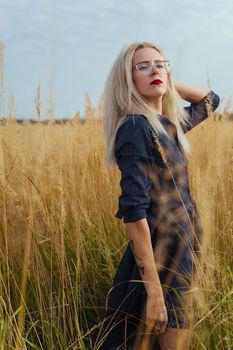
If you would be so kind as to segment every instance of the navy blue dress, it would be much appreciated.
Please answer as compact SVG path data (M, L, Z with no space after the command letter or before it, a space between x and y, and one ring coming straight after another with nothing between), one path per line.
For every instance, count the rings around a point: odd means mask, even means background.
M124 223L134 222L141 219L146 218L149 226L156 265L163 290L168 314L168 327L182 328L189 327L190 320L187 308L188 292L190 288L194 269L194 256L198 257L198 252L203 232L197 208L190 192L187 165L187 160L177 136L176 126L167 116L159 115L160 120L168 132L168 136L155 133L145 116L141 115L128 115L124 122L118 130L115 143L115 153L117 164L121 172L121 179L120 184L122 192L119 198L119 208L116 214L116 218L123 219ZM129 242L117 268L113 284L108 297L108 304L105 322L105 337L104 350L132 349L138 329L142 327L143 315L146 298L146 291L133 255ZM190 130L208 117L208 109L215 110L218 106L220 98L211 90L202 100L185 108L190 116L190 123L182 126L185 133Z

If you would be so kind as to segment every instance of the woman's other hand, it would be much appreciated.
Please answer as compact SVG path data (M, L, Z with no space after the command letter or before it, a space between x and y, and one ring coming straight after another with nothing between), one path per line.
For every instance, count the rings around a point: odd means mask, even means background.
M156 295L152 294L154 295L149 295L147 296L146 307L146 324L149 329L154 331L156 333L164 333L166 330L168 320L167 311L165 304L163 295Z

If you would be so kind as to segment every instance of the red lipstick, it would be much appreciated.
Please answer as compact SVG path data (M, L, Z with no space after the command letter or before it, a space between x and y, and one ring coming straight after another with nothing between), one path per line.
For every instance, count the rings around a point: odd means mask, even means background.
M158 85L159 85L163 83L160 79L156 79L154 80L149 84L153 85L151 84Z

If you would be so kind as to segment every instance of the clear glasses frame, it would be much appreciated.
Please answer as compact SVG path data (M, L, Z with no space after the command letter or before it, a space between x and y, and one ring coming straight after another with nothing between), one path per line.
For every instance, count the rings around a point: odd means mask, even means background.
M135 65L135 66L132 68L137 70L137 72L143 75L150 75L153 71L155 69L160 70L158 71L162 74L171 72L170 71L171 67L171 62L170 60L166 60L160 61L162 60L157 60L153 62L155 63L153 64L152 64L148 62L141 62Z

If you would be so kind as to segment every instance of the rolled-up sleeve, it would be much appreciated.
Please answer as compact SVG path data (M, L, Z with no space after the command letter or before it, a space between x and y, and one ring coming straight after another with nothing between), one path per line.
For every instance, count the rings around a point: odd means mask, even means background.
M199 102L195 103L191 103L189 107L184 107L185 111L188 113L189 117L189 123L184 124L186 125L181 125L184 132L185 133L189 131L196 126L201 122L207 118L209 113L215 111L218 106L220 101L220 97L215 93L211 90L212 91L209 91L207 95L202 98Z
M128 118L118 131L115 144L115 155L117 164L121 172L121 181L120 179L121 194L119 198L119 208L115 215L119 219L123 218L123 223L133 222L147 217L147 210L150 204L149 190L151 186L152 182L149 177L147 169L152 165L153 165L152 142L149 122L144 117L140 116L133 117L129 116Z

